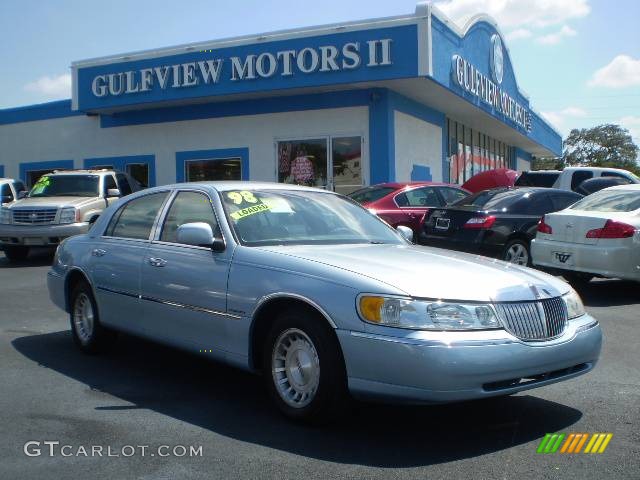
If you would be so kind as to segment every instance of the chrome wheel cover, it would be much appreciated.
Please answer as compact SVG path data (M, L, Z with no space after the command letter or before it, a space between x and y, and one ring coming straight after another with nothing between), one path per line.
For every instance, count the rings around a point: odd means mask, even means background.
M94 327L94 313L92 304L88 296L84 293L80 293L75 300L73 311L73 319L76 333L80 341L85 344L89 342L92 336Z
M274 344L271 360L271 366L273 381L279 395L288 405L294 408L302 408L306 406L315 398L320 380L320 367L319 358L315 347L308 335L299 329L291 328L281 333Z
M517 243L510 246L506 253L505 258L506 261L512 263L524 266L528 265L529 256L526 247L521 244Z

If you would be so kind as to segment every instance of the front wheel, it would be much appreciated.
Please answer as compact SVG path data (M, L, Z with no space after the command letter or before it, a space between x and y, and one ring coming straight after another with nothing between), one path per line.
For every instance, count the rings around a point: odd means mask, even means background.
M508 242L503 251L503 260L515 264L525 266L531 266L531 257L528 242L520 239L515 239Z
M116 333L102 326L100 322L97 306L91 288L84 282L79 284L73 289L70 300L70 319L72 335L75 343L84 353L93 354L101 352L109 348L116 339Z
M279 409L288 417L295 420L311 423L322 423L339 414L344 408L347 398L347 388L344 362L338 342L325 320L313 311L302 308L291 308L279 314L268 335L263 353L263 373L268 391Z

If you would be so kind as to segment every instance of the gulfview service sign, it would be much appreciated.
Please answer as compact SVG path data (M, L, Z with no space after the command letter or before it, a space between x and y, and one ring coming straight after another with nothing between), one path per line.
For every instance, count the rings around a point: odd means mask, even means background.
M189 51L162 56L155 52L115 58L102 62L80 62L75 68L74 90L78 109L85 110L161 102L203 97L265 91L413 77L418 73L417 31L415 24L396 27L341 32L318 36L313 36Z

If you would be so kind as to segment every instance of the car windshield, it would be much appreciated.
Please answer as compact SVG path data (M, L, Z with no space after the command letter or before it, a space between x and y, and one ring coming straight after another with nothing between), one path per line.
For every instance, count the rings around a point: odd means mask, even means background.
M452 204L453 207L477 207L484 210L500 210L507 207L523 196L522 191L515 190L495 189L482 191L462 199Z
M390 244L406 244L405 240L377 217L361 207L345 198L330 193L290 190L236 190L220 192L228 219L241 243L248 246L279 245L314 244L357 244L361 243Z
M365 203L371 203L381 199L395 190L395 188L389 187L378 187L375 186L371 187L367 187L356 191L348 195L351 198L357 202L362 204Z
M29 193L29 197L51 197L68 196L91 197L99 196L99 175L44 175L34 185Z
M569 208L576 210L587 211L618 212L630 212L640 209L640 190L602 190L584 198L573 205Z

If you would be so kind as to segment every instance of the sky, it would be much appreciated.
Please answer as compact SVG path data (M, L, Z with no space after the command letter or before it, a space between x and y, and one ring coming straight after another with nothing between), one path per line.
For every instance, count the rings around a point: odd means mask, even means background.
M266 0L208 0L148 0L99 2L91 0L0 0L0 109L71 97L69 67L72 61L108 55L283 29L414 13L416 0ZM565 137L572 128L585 128L604 123L617 123L628 129L640 147L640 0L437 0L435 4L462 27L469 17L478 13L487 13L495 18L506 39L520 88L530 96L532 107L546 117Z

